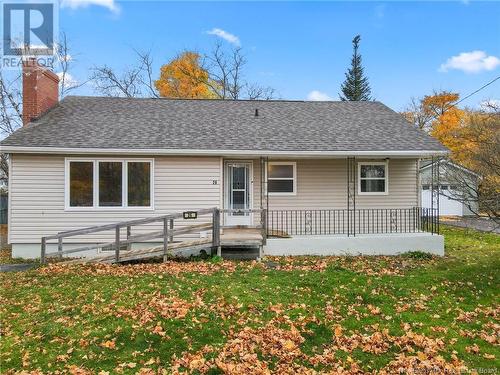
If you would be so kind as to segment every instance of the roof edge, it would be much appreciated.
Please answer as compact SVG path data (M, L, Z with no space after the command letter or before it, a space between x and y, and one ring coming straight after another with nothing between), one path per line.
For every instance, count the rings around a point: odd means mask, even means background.
M472 175L474 175L477 177L482 177L479 174L461 165L456 163L449 160L445 160L438 162L441 163L448 164L461 170ZM431 167L432 165L437 163L435 160L432 164L432 162L425 166L420 167L420 171L422 171Z
M228 103L233 102L260 102L271 103L275 102L294 103L344 103L347 105L355 105L358 103L362 103L381 104L395 112L394 110L381 102L376 100L362 101L325 100L288 99L277 98L273 99L247 99L241 98L237 99L219 98L185 98L163 97L137 97L115 96L104 96L82 95L68 95L62 100L76 98L83 99L98 99L121 100L131 100L142 101L146 100L159 101L189 101L222 102Z
M443 150L412 150L390 151L312 151L283 151L261 150L222 150L180 149L133 149L129 148L125 149L107 148L69 148L9 146L1 146L1 152L8 153L49 154L89 154L112 155L125 154L142 155L173 155L196 156L271 156L294 157L341 157L352 156L375 157L413 157L444 156L450 152Z

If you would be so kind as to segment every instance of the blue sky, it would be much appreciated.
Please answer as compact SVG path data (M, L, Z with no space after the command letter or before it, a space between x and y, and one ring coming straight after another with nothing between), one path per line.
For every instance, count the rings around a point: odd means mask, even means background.
M58 24L69 36L76 65L72 73L77 80L84 80L91 66L106 64L120 70L133 60L133 49L152 50L157 70L178 52L185 49L208 50L218 38L229 45L239 42L248 58L246 73L247 80L274 87L283 99L331 98L336 100L352 53L351 41L354 35L362 34L361 52L374 97L396 110L402 110L412 97L419 97L440 89L456 91L464 96L500 75L500 3L467 1L411 2L194 2L87 0L62 0ZM463 103L475 107L485 99L500 99L500 80ZM227 39L207 33L215 29L220 29L219 33ZM79 93L92 94L91 87L83 87Z

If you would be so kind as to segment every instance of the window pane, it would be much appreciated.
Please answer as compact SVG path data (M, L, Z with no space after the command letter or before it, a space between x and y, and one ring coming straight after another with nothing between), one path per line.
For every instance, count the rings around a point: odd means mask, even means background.
M275 193L282 192L293 193L293 180L268 180L268 191L271 193Z
M381 178L385 177L385 166L381 165L362 165L361 168L361 177L364 178Z
M93 207L93 162L70 162L70 207Z
M128 206L137 206L148 207L151 205L150 194L150 162L128 162Z
M380 180L376 179L378 180L361 180L361 192L385 192L385 180Z
M232 167L233 177L233 189L245 189L246 187L246 167L238 167L234 166Z
M99 206L109 207L112 206L122 206L122 162L99 162Z
M293 165L276 165L270 164L269 167L269 178L293 178Z
M232 194L232 208L235 209L245 209L245 192L243 191L233 191Z
M429 190L430 186L429 188L429 185L422 185L422 189L425 190Z

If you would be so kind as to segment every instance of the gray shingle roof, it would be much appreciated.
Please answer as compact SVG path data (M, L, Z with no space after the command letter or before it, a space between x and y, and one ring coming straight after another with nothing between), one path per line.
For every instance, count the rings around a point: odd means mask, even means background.
M276 101L182 100L91 97L68 96L38 120L19 130L2 142L2 146L73 148L154 149L175 150L182 149L211 150L308 151L442 151L447 150L439 142L409 124L397 113L379 102L330 102ZM256 108L260 116L255 117Z

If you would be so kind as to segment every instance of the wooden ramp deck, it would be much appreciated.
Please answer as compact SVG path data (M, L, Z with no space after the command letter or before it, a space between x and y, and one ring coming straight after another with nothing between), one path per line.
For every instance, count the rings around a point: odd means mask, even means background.
M93 263L121 263L133 261L150 259L163 257L164 253L163 245L133 250L121 250L118 262L114 253L108 252L84 258L70 260L64 263L72 264ZM261 230L253 228L227 228L222 231L220 240L221 248L240 249L258 248L263 245L263 236ZM182 251L212 250L213 246L213 240L211 235L207 237L194 240L189 240L171 243L168 247L170 257L174 256Z

